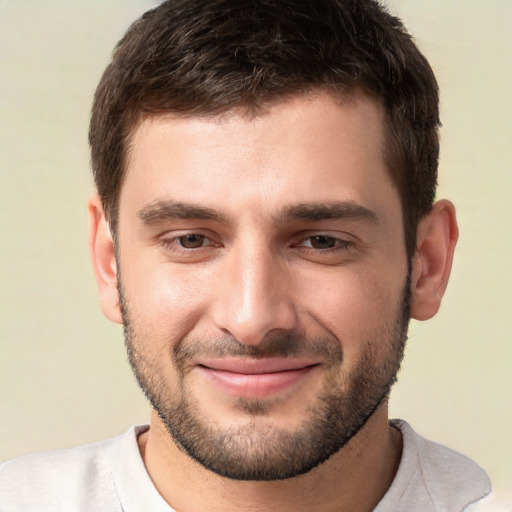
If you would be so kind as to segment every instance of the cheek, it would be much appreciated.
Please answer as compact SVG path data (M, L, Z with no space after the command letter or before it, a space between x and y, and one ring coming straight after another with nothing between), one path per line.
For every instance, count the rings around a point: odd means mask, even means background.
M167 344L177 342L192 330L203 314L209 302L210 293L208 279L200 273L187 271L185 267L177 269L168 263L155 262L141 265L140 262L148 262L143 257L131 258L123 264L122 269L129 268L129 272L122 270L123 291L129 304L131 315L137 317L130 319L138 324L139 328L151 332L152 338Z
M385 336L393 324L400 307L406 276L397 273L396 269L391 269L387 272L372 272L366 268L360 272L345 268L340 268L321 282L307 283L303 291L303 296L308 300L310 316L338 338L343 345L346 358L358 353L366 341L376 341Z

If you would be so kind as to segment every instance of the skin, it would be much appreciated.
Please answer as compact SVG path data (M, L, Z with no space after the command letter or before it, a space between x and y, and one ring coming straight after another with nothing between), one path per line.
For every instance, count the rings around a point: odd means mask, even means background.
M111 234L98 197L89 201L90 245L103 311L110 320L121 324L118 263L122 269L122 287L138 337L141 358L159 365L168 389L180 394L184 385L201 418L207 418L219 429L252 425L255 437L271 429L297 430L334 375L337 385L348 388L365 355L365 342L388 330L391 319L396 317L408 271L400 199L384 164L383 149L384 111L376 101L356 92L341 103L325 93L304 97L294 97L272 105L255 117L241 111L210 119L165 116L148 118L141 123L132 136L130 157L120 196L117 263ZM238 481L222 477L197 464L175 444L157 414L153 412L149 431L139 438L141 453L154 484L165 499L178 511L221 510L373 510L391 484L402 452L400 435L388 425L387 404L385 400L356 436L328 460L302 476L272 482ZM182 382L170 355L175 346L194 340L231 338L246 346L259 347L272 333L301 332L311 339L329 336L340 344L344 359L334 373L321 364L284 389L260 397L257 386L243 387L243 392L265 404L265 415L255 417L237 405L237 397L220 387L194 365L188 368ZM411 316L423 320L436 314L448 280L457 234L454 207L447 201L439 201L418 226L417 251L412 263ZM372 214L314 219L288 218L282 214L291 205L331 204L335 202L364 209ZM158 201L208 207L218 218L175 218L154 208ZM392 350L391 340L381 336L375 348L374 362L377 367ZM206 237L200 246L185 250L179 244L191 233ZM326 236L335 247L313 247L314 236Z

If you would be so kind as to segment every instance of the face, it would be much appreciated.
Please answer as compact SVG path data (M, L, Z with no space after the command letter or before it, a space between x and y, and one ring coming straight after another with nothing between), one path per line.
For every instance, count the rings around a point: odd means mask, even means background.
M256 118L240 111L209 119L164 116L145 119L133 135L126 177L121 191L117 247L118 284L130 360L138 380L174 442L205 467L221 475L237 479L269 480L287 478L310 470L341 449L382 406L400 366L409 315L409 289L400 200L384 166L383 146L384 112L377 102L357 94L340 103L325 94L310 97L298 97L274 104Z

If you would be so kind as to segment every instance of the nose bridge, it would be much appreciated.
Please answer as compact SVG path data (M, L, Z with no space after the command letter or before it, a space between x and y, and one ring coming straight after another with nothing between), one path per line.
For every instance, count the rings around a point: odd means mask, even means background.
M234 336L243 344L258 344L270 332L277 329L289 330L293 328L296 321L296 317L290 285L287 281L281 262L266 242L248 240L244 243L237 243L231 249L225 261L215 308L215 321L218 327Z

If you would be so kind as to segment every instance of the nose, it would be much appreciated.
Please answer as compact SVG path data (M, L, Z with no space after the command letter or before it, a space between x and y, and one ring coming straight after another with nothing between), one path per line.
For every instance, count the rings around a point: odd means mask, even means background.
M212 306L214 322L217 328L233 336L242 344L251 345L259 344L271 331L282 330L291 330L296 327L297 315L293 300L292 283L283 265L267 246L255 244L239 244L242 246L233 248L223 260L215 302Z

